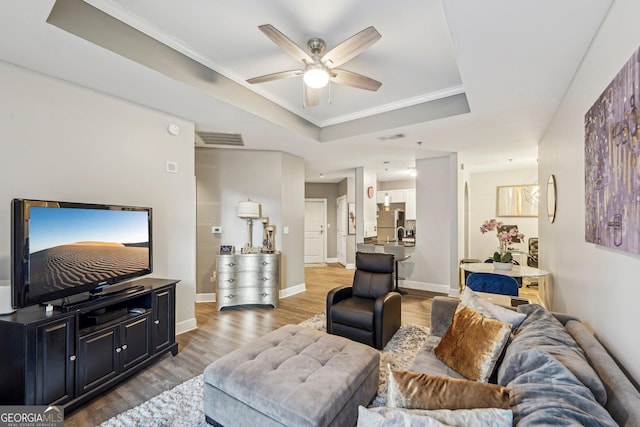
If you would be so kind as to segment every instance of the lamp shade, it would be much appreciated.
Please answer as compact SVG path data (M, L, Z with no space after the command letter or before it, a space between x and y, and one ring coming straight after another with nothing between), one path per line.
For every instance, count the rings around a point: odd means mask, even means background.
M238 203L237 210L237 217L244 219L256 219L261 217L261 206L259 203L250 201L244 201Z

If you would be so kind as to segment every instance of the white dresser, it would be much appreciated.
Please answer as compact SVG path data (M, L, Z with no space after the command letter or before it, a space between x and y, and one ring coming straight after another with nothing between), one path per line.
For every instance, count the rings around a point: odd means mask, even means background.
M277 308L279 297L279 266L280 260L279 253L267 254L260 253L252 254L217 255L217 292L216 296L218 311L225 307L241 305L270 305Z

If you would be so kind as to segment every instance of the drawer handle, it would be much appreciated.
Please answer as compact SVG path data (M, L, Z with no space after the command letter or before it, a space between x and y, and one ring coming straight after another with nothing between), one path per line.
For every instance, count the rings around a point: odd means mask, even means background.
M77 357L75 356L77 355L71 355L69 358L70 361L75 361Z
M155 320L154 323L155 324L157 325L161 323L160 322L159 320Z
M269 264L269 262L264 261L260 264L263 266L265 266Z
M115 349L116 353L119 353L123 350L119 347Z
M225 297L230 299L235 297L237 295L231 294L227 294L229 295L225 295Z
M260 296L265 297L271 295L269 294L264 292L260 294Z
M227 279L226 282L232 283L236 281L235 279L231 278L229 279Z
M261 279L262 281L266 281L270 279L266 277L262 277Z
M122 350L126 350L128 346L125 344L122 346Z
M235 266L236 264L237 263L229 262L231 263L227 263L226 266L231 267Z

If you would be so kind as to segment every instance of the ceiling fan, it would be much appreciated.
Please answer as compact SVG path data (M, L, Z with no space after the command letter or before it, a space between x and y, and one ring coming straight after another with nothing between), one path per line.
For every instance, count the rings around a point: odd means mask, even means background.
M325 44L324 40L317 38L311 38L307 44L311 54L306 52L281 32L271 25L267 24L258 27L263 33L292 57L304 64L304 69L299 69L279 72L248 79L247 83L254 84L302 76L306 94L306 106L314 106L319 104L321 90L329 81L365 90L377 91L382 84L374 79L343 69L336 68L357 56L382 37L372 25L339 44L323 55Z

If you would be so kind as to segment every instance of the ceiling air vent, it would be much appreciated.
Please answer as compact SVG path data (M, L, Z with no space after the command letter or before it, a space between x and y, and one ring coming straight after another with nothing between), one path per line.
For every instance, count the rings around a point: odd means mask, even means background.
M378 137L379 140L385 141L396 140L405 138L406 135L403 133L396 133L398 134L394 134L385 136Z
M196 132L196 134L199 138L196 139L196 145L201 146L244 146L244 143L240 134L223 133L213 132Z

